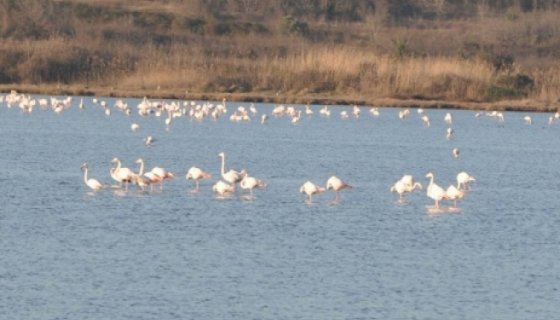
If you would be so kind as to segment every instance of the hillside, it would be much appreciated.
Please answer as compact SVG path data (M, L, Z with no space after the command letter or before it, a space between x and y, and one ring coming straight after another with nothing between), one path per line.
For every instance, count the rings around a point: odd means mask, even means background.
M352 0L279 1L265 0L98 0L94 1L78 0L0 0L0 89L17 88L28 91L120 95L213 98L226 95L233 98L266 101L307 102L395 103L404 101L430 105L465 106L488 104L511 108L556 108L560 91L560 68L557 62L560 57L560 1L519 0L515 1L400 0L396 1Z

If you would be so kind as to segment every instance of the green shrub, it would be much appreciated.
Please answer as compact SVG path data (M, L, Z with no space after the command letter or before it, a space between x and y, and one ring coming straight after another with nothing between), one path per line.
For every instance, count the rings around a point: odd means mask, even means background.
M487 89L486 94L487 98L491 100L497 100L507 98L516 98L525 97L533 90L534 86L534 80L528 76L524 74L517 74L515 75L506 75L498 77L495 82Z

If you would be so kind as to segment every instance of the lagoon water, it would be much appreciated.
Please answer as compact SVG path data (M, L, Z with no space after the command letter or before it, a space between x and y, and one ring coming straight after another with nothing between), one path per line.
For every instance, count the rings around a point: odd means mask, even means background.
M425 110L432 120L432 127L425 128L414 110L404 121L397 118L398 109L380 109L380 116L374 119L364 108L360 119L341 120L337 113L347 107L331 108L331 118L318 117L319 106L311 106L316 113L294 125L286 118L270 118L268 124L231 122L226 118L198 123L178 117L166 132L163 117L140 118L135 110L139 100L127 99L134 112L128 117L114 110L109 118L86 97L86 110L80 111L75 97L72 108L60 114L37 109L29 115L0 103L0 313L10 319L555 319L560 318L560 124L547 125L548 114L533 114L533 125L524 125L522 113L506 113L503 124L484 116L476 118L473 111L453 111L455 136L450 142L445 137L444 110ZM135 159L144 157L147 167L163 166L178 176L165 184L163 192L102 190L92 194L84 185L80 164L89 162L90 176L110 184L109 167L114 156L136 171ZM471 190L459 204L460 210L433 212L425 191L406 195L406 204L398 204L389 187L406 172L426 186L425 173L432 171L438 184L444 187L455 182L456 173L465 170L476 177ZM266 189L256 190L254 201L239 198L216 199L210 187L220 176L219 151L226 152L226 168L244 169L269 183ZM322 184L334 173L355 187L342 192L339 205L329 204L333 193L317 195L309 206L298 189L306 179ZM188 192L193 183L184 179L188 168L195 165L213 173L212 181L201 181L201 193ZM149 134L158 140L150 148L141 142ZM260 113L270 114L273 105L256 105ZM457 160L451 157L451 148L459 147L462 153ZM130 131L132 121L141 125L137 133ZM239 103L227 103L230 113Z

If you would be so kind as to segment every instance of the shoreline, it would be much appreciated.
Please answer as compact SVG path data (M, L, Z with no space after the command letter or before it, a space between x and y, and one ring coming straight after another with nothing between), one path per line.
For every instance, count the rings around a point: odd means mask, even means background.
M308 95L287 93L283 94L266 92L232 93L180 92L180 89L140 89L134 90L110 87L67 85L47 85L1 84L0 93L8 93L15 89L18 93L48 95L96 96L101 97L119 97L159 99L194 100L220 101L225 98L229 101L242 102L289 104L338 105L352 105L378 107L439 109L495 111L546 112L555 112L560 111L560 102L547 104L543 102L529 99L507 100L492 102L480 102L452 101L406 98L359 97L339 95Z

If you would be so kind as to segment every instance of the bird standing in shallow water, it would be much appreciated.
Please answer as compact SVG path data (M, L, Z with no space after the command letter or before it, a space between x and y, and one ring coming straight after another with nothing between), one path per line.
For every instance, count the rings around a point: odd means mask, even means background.
M438 185L434 183L434 177L433 175L430 171L426 176L430 181L427 188L427 196L435 201L435 207L439 209L439 201L441 201L445 196L445 190Z
M199 190L199 180L211 179L211 175L207 172L206 172L199 168L192 166L188 171L186 175L186 179L189 180L194 180L196 185L195 189L192 191L198 192Z
M403 202L403 195L406 193L411 192L417 189L422 190L422 185L414 180L414 178L410 175L405 175L394 184L390 189L391 192L397 192L399 195L399 202Z
M81 170L84 171L84 181L86 185L87 186L91 189L95 191L104 188L108 187L107 186L101 183L96 179L92 178L88 178L88 166L87 162L81 166Z
M353 187L344 182L339 178L335 176L331 176L327 181L326 186L326 190L330 190L332 189L335 193L335 198L332 203L338 203L339 201L339 191L347 188L351 188Z
M300 188L300 193L304 193L308 196L308 200L307 203L312 203L312 195L321 193L325 191L326 191L326 189L317 185L316 185L310 181L306 181Z

